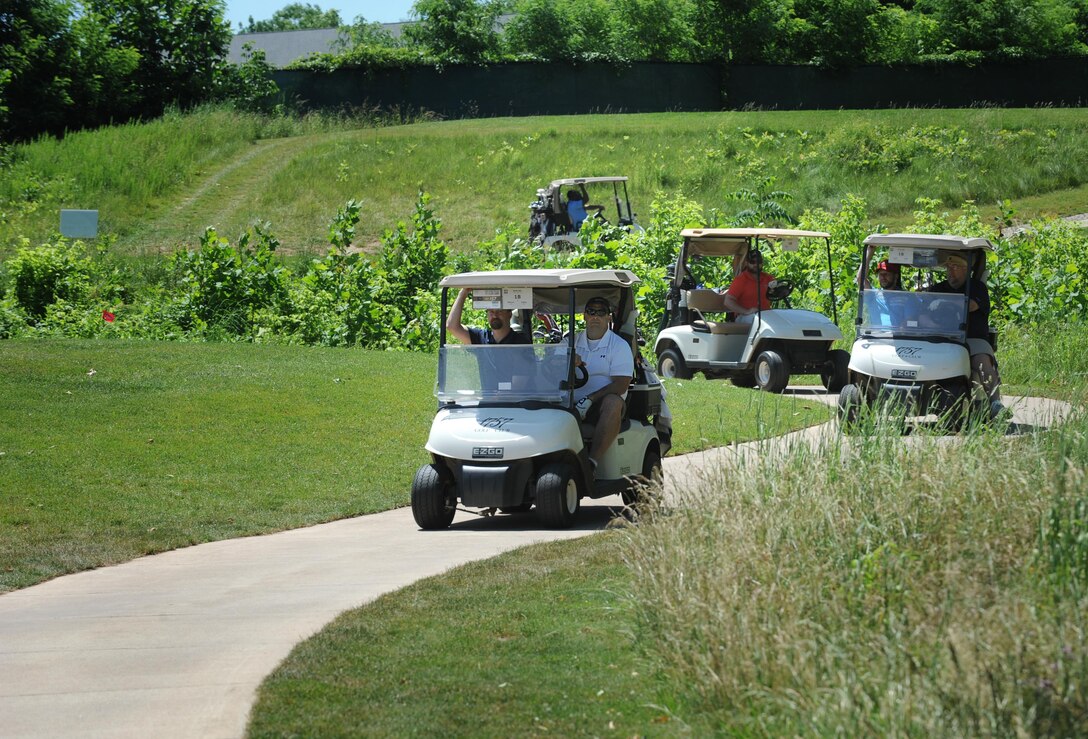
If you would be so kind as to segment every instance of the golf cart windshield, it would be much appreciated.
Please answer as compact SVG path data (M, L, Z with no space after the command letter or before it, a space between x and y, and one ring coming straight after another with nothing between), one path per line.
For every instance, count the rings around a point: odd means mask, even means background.
M896 336L964 341L966 325L966 297L958 294L917 292L893 290L865 289L862 293L862 306L858 335L876 338Z
M439 351L439 364L435 395L442 404L475 405L482 403L518 403L532 401L564 405L570 405L571 391L568 386L568 374L570 367L570 347L565 344L479 345L454 345L442 346Z

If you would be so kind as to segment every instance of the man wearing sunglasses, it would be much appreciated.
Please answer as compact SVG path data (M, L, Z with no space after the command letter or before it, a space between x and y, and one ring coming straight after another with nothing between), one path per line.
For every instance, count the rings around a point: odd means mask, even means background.
M630 345L621 337L610 329L611 309L609 302L601 297L593 297L586 302L583 313L586 329L577 335L575 343L576 364L586 367L589 377L585 385L575 390L576 407L583 420L596 425L589 453L591 466L596 469L597 462L618 436L627 393L634 371L634 359Z
M725 309L735 314L737 322L751 322L753 315L761 309L766 310L771 307L766 288L775 278L770 274L762 271L763 261L762 253L756 250L750 250L745 258L742 271L736 276L723 297Z

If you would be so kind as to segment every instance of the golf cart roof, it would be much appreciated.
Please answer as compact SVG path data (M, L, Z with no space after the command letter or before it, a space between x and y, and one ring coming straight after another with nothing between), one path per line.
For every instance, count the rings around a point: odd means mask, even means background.
M639 278L627 270L557 269L526 269L524 270L504 270L462 273L448 276L441 280L440 287L519 287L544 288L581 287L597 286L626 288L640 282Z
M872 234L865 239L863 243L868 246L901 247L948 250L963 250L984 249L990 251L995 251L995 247L988 239L979 237L964 237L952 235L914 234Z
M625 176L605 176L603 177L587 177L559 179L551 182L549 187L554 188L572 185L578 185L598 183L603 183L626 182L629 178Z
M826 232L793 229L771 228L690 228L682 230L681 235L686 239L690 238L705 239L721 239L746 240L755 237L777 240L793 238L830 238L830 234Z
M751 240L760 238L772 241L794 240L802 238L813 238L830 239L830 234L826 232L775 228L688 228L681 232L688 255L725 256L742 254L746 251Z

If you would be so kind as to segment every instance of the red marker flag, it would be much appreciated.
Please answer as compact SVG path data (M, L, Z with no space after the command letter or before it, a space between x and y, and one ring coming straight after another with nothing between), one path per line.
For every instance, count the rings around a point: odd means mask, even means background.
M111 323L115 321L115 314L106 310L103 310L102 315L103 320Z

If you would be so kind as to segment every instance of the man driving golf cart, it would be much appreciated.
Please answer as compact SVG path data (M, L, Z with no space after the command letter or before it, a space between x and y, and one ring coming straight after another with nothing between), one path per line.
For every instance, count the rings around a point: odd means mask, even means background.
M654 347L661 377L687 379L701 371L707 379L727 378L740 387L756 387L771 392L783 392L792 374L818 374L830 392L836 392L846 383L849 354L832 346L843 336L836 324L837 310L834 300L834 274L831 268L830 233L813 231L769 228L699 228L682 230L682 245L670 275L661 329ZM775 279L761 269L766 255L774 250L795 251L803 245L820 244L827 260L833 320L816 311L792 308L788 300L793 286L785 279ZM735 276L726 295L700 285L716 284L730 273ZM726 311L743 314L740 321Z
M844 428L850 429L858 420L861 409L878 405L904 416L938 415L958 427L971 416L993 418L1003 413L995 353L996 339L989 326L990 299L985 282L987 254L995 249L987 239L944 235L906 234L874 234L865 239L859 274L859 293L856 337L849 361L849 382L839 393L839 414ZM874 258L889 271L898 271L902 279L890 289L883 280L878 289L864 279Z
M417 524L424 529L447 528L458 510L481 509L483 514L534 511L546 526L570 526L582 499L621 494L625 502L635 503L646 481L661 477L661 459L671 447L671 423L658 378L637 355L634 288L639 279L626 270L549 269L467 273L449 276L441 281L443 318L435 393L439 404L426 446L433 460L418 470L412 485L412 511ZM560 342L472 344L450 343L446 327L450 289L469 289L475 310L511 310L516 329L530 336L537 315L549 315L560 327ZM592 355L605 349L604 338L627 353L625 369L605 364L605 385L586 385L597 361ZM626 384L626 397L618 400L619 429L599 428L610 419L613 372ZM578 312L583 310L592 323L580 337L575 330ZM599 404L597 424L587 409ZM593 402L576 404L584 396L593 397ZM610 317L614 330L605 334ZM603 443L604 434L616 440Z
M586 218L600 218L629 230L640 230L633 213L627 191L627 177L587 177L559 179L550 183L548 187L537 189L535 201L530 205L531 212L529 232L529 240L546 246L578 246L582 243L578 232ZM600 203L611 202L611 207Z

